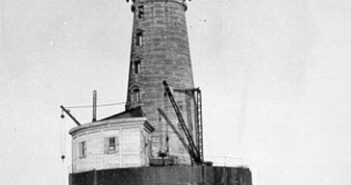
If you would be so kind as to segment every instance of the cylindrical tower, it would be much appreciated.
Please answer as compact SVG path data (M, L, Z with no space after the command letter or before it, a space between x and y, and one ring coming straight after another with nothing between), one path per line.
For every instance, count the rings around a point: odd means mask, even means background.
M146 115L148 121L152 124L155 129L152 136L152 157L167 156L174 157L177 164L190 164L190 159L186 150L176 134L174 130L175 129L182 133L178 123L178 120L168 98L165 95L162 81L166 80L171 87L173 88L176 100L181 110L183 116L190 131L195 135L194 126L194 103L192 95L187 89L193 89L194 85L187 30L185 14L187 7L185 0L133 0L131 9L134 15L133 26L128 87L126 109L129 110L140 106ZM162 111L167 115L167 119L158 112ZM171 121L174 127L165 121L168 119Z

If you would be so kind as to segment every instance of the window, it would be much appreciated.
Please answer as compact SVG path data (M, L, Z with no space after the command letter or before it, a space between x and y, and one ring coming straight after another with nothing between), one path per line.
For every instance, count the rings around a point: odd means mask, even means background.
M116 139L115 141L116 138L115 137L111 137L110 139L109 137L109 151L111 151L115 152L116 150Z
M139 6L138 9L138 17L139 19L144 18L144 6Z
M106 154L110 154L117 153L119 150L119 142L118 137L107 137L109 138L105 138L105 146L104 153Z
M136 60L135 62L134 60L134 72L135 74L139 74L140 72L140 67L141 61L140 60Z
M134 89L132 95L132 101L135 102L140 102L140 90L138 89Z
M136 42L136 46L142 46L143 44L143 32L139 30L140 31L137 31L135 40Z
M79 143L79 157L83 158L86 157L87 150L86 146L86 142L84 141L83 141Z

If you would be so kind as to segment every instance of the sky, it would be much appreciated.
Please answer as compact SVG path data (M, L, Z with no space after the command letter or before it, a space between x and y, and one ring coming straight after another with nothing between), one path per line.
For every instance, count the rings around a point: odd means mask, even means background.
M188 3L187 19L195 84L201 88L203 93L205 159L228 165L240 164L252 169L253 185L288 185L303 184L314 185L347 184L351 181L351 123L351 62L351 0L332 1L328 0L194 0ZM0 116L0 182L10 185L65 185L70 167L70 138L67 131L76 125L69 119L61 119L59 106L90 105L94 88L98 91L98 104L124 102L126 98L132 24L132 15L129 4L121 0L0 0ZM72 113L83 123L91 121L91 109L71 109ZM98 108L99 118L123 111L124 105ZM60 158L62 154L68 157L62 162Z

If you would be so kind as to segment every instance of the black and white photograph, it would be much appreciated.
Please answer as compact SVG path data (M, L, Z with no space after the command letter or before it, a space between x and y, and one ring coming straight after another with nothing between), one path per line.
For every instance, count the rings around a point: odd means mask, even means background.
M0 0L0 183L6 185L297 185L312 185L349 184L351 179L351 1L343 0L114 0Z

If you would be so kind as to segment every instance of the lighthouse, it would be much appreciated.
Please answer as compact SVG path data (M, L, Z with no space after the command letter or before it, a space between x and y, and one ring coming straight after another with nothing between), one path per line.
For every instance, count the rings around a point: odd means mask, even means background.
M72 138L72 172L70 176L70 185L106 185L119 184L123 185L184 184L223 184L251 185L251 171L246 168L213 167L210 162L204 162L203 149L202 99L201 92L194 84L186 20L186 13L188 6L186 0L132 0L128 1L131 5L131 12L133 16L133 25L131 39L131 47L129 64L129 74L125 110L121 112L98 120L94 115L92 122L83 124L74 119L77 125L69 131ZM62 107L64 111L72 117L70 113Z
M177 118L167 96L165 96L164 89L162 82L167 81L173 91L177 103L183 116L187 126L193 138L197 138L196 144L200 147L202 153L201 119L200 115L201 111L198 105L201 104L196 98L198 91L195 90L193 76L185 14L187 7L185 0L133 0L131 7L133 15L133 25L128 90L126 110L130 110L140 106L146 116L148 121L155 129L152 135L152 158L167 157L172 163L179 164L191 164L191 160L185 148L175 133L166 122L167 118L176 128L180 128ZM160 110L165 113L162 116Z
M194 87L191 61L185 14L187 7L186 0L132 0L131 5L131 11L133 15L133 27L132 31L129 76L125 111L100 119L93 118L91 123L80 125L70 130L72 137L72 162L73 172L81 172L93 170L134 167L174 165L190 165L203 162L201 94L200 89ZM167 86L169 94L165 92L165 82Z

